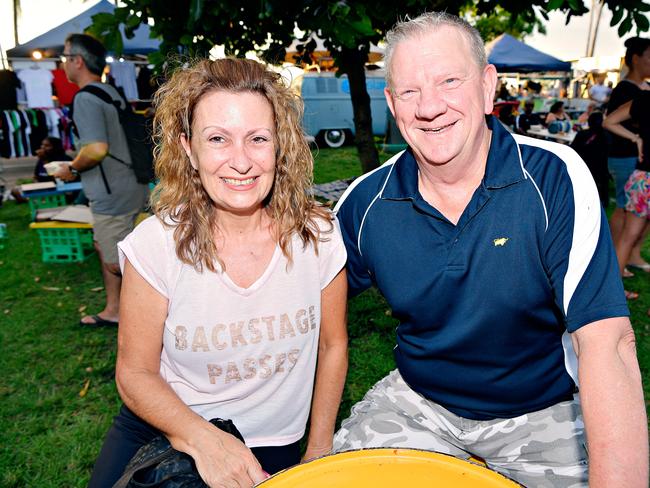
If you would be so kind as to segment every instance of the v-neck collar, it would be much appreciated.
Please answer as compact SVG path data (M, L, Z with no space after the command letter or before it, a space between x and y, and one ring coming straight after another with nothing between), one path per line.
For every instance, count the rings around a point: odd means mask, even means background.
M227 272L223 270L220 265L218 273L225 285L234 292L242 296L248 296L254 293L266 283L273 272L282 255L282 252L280 246L276 244L273 254L263 273L248 287L242 287L236 284L230 277Z

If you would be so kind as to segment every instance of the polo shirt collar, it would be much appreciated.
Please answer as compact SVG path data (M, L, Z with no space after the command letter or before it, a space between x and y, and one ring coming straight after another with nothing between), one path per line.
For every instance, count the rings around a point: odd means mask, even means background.
M492 130L492 136L483 183L487 189L496 189L506 187L525 179L523 166L518 145L513 136L499 121L496 117L490 115L486 117L487 126Z
M486 119L487 125L492 131L492 136L483 183L487 189L496 189L505 187L525 179L522 165L517 144L513 137L493 115L487 115ZM419 198L418 181L418 167L411 149L407 148L394 164L381 195L381 199L414 200Z

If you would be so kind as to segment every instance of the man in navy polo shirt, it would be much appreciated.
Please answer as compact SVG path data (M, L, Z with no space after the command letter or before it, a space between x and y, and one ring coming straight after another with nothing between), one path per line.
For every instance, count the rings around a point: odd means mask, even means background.
M376 284L400 322L395 353L398 368L382 380L356 405L335 438L335 450L385 446L431 449L463 458L478 456L491 468L527 486L647 487L648 469L647 423L633 333L607 224L595 186L586 166L571 148L508 133L490 114L497 75L494 66L488 65L480 35L463 20L446 14L431 13L397 24L386 38L387 102L410 148L352 185L336 207L348 252L348 278L352 295Z

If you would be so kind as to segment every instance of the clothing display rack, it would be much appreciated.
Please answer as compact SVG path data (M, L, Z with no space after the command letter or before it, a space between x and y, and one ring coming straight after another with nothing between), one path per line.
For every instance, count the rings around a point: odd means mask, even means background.
M68 108L30 108L28 109L6 110L0 111L0 157L9 158L33 156L45 137L56 137L61 139L65 150L74 150L74 136L71 129L71 121Z

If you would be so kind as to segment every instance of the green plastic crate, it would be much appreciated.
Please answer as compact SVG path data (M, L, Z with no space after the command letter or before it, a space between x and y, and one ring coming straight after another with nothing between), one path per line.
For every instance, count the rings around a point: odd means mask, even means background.
M30 196L28 200L31 212L31 217L33 221L36 217L36 212L40 209L58 207L66 205L65 194L54 194L52 195L31 197Z
M59 263L82 262L88 258L94 251L92 228L90 226L74 227L69 224L33 223L29 226L36 230L40 239L42 254L42 261L50 263Z

